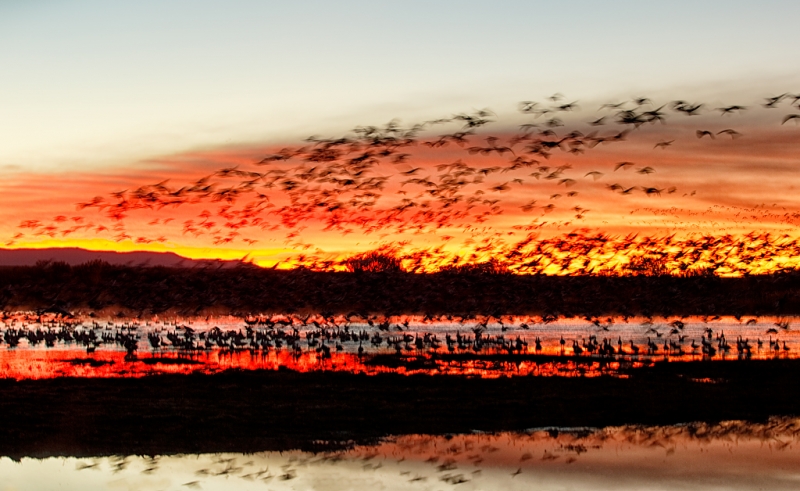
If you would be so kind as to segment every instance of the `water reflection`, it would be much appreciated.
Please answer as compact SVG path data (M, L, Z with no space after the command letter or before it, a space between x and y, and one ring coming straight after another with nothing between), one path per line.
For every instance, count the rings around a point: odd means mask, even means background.
M797 489L800 484L800 418L776 418L762 424L735 422L658 427L621 427L598 429L536 429L520 433L454 435L445 437L418 435L392 437L377 444L328 453L272 452L253 454L180 455L147 457L119 456L91 458L0 459L0 473L4 482L0 489L128 490L185 489L306 489L329 490L362 489L488 489L684 489Z
M325 357L315 352L293 353L285 350L268 352L219 350L188 352L143 353L133 357L119 350L104 350L91 353L75 349L52 349L48 350L0 350L0 371L4 377L18 380L66 377L138 377L160 374L218 373L227 370L272 370L287 369L303 373L314 371L342 371L372 375L384 373L475 376L485 378L495 378L505 376L530 376L593 377L603 375L628 377L619 370L640 367L653 362L578 359L538 355L513 357L500 354L469 355L465 356L426 354L406 356L372 357L338 352Z

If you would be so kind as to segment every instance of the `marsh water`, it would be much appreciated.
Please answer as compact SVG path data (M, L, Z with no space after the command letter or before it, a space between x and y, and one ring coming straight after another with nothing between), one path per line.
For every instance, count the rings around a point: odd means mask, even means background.
M351 319L341 316L275 316L247 319L232 317L193 319L120 319L100 321L92 319L64 319L21 312L5 315L0 324L0 377L28 380L66 376L93 377L141 376L162 373L214 373L228 369L289 369L298 371L335 370L372 374L392 372L495 377L509 375L566 376L621 375L621 368L629 369L664 361L800 358L800 331L792 329L793 318L660 318L548 319L524 317L456 319L403 316L380 319ZM413 363L396 363L390 357L394 356Z
M658 363L702 360L713 364L742 359L800 358L800 332L792 328L793 319L773 318L604 319L600 320L516 318L456 320L413 317L357 321L339 318L276 316L266 319L218 318L196 319L105 320L44 318L27 312L4 317L0 329L0 377L17 380L68 377L136 377L243 370L344 371L369 374L394 373L491 377L516 376L624 376L629 370ZM623 426L600 428L536 428L510 433L473 433L446 435L391 435L372 443L320 442L321 453L299 451L179 455L56 455L0 456L0 490L61 490L308 489L331 490L362 489L567 489L571 490L680 489L800 489L800 417L782 417L760 422L689 423L672 426Z
M800 486L800 418L776 418L760 423L731 422L654 427L632 426L601 428L539 428L513 433L485 434L480 433L440 436L413 435L389 437L372 445L354 446L335 451L313 453L300 451L235 454L69 457L0 459L0 490L150 490L303 489L326 490L372 489L399 490L480 489L660 490L665 489L688 489L701 490L742 489L797 490Z

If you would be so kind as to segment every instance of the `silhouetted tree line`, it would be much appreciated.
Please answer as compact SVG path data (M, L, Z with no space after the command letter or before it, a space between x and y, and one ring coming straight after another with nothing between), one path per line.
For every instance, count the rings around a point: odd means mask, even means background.
M623 315L800 315L800 273L785 273L728 278L700 274L681 277L666 275L576 276L512 275L493 263L448 269L436 273L416 274L400 271L396 264L367 256L353 263L352 272L317 272L305 269L285 270L264 269L249 265L232 268L178 268L117 266L98 261L75 266L59 262L41 263L31 267L0 267L0 308L5 310L54 308L87 313L104 309L117 309L127 315L152 315L170 311L186 316L213 312L234 314L312 312L389 314L415 313L419 314L490 315L515 314L576 316Z

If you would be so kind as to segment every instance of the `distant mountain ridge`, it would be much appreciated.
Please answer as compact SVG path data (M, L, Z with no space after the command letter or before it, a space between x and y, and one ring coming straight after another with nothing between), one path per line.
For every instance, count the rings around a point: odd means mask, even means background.
M6 249L0 248L0 266L33 266L39 261L61 261L74 266L96 260L100 260L113 265L179 267L217 266L230 267L242 264L241 260L195 260L184 257L172 252L159 252L137 251L132 252L94 251L74 247L62 248L32 249L28 248L18 249Z

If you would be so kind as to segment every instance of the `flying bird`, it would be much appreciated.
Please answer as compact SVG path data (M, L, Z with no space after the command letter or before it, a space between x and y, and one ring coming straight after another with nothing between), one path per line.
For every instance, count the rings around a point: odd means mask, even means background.
M610 103L604 104L597 110L610 109L621 109L625 104L625 102L622 102L618 103Z
M717 131L717 135L725 134L730 135L731 139L735 139L740 137L743 135L742 134L732 129L725 129L718 132Z
M663 140L655 144L654 149L656 148L660 148L665 149L673 143L674 143L674 140L665 141Z
M771 97L765 98L766 102L766 103L762 104L763 107L768 108L774 108L778 106L775 106L785 98L789 94L785 93L778 96Z
M660 196L663 189L659 189L652 187L644 187L643 190L648 196L654 194Z
M786 116L785 116L781 124L783 124L782 125L791 120L795 120L795 124L797 124L797 120L800 119L800 114L790 114Z
M742 111L748 109L744 106L734 105L731 105L731 106L716 108L716 110L720 111L723 116L727 114L733 114L734 111Z
M619 170L621 168L624 170L628 167L635 165L633 162L625 161L616 164L614 170L615 171Z

